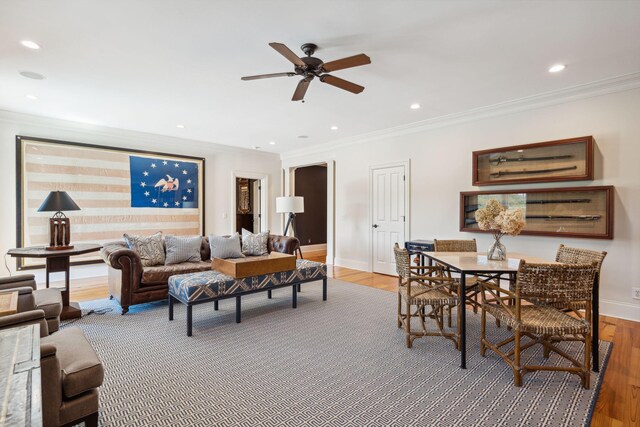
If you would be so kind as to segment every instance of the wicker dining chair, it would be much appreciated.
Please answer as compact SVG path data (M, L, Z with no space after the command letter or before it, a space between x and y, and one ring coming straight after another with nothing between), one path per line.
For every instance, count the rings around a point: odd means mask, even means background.
M607 254L606 250L601 252L585 249L568 247L561 243L556 254L555 261L564 264L590 264L596 261L597 265L597 272L596 277L593 283L593 299L597 298L599 291L599 281L602 264ZM555 307L561 309L566 312L570 312L579 317L584 317L583 311L587 308L584 301L569 302L551 303ZM599 322L593 315L593 309L592 312L592 335L595 341L599 336ZM545 349L544 356L549 357L549 352ZM509 290L514 291L514 286L512 283ZM593 364L595 365L599 362L594 359Z
M437 252L477 252L477 245L475 239L463 240L444 240L434 239L434 250ZM475 276L466 278L466 288L465 303L466 303L472 306L474 313L477 313L480 306L480 303L478 297L480 291L479 282L480 282L477 276ZM449 268L444 267L444 275L454 280L454 286L452 286L452 292L457 294L458 288L459 278L454 278ZM448 326L451 327L451 313L448 313Z
M407 348L411 348L414 340L419 337L432 336L442 336L453 341L455 346L459 349L460 336L459 321L456 332L446 332L443 328L443 313L444 307L452 307L457 305L458 298L450 291L451 279L444 277L442 266L411 266L410 256L408 251L395 243L394 252L398 277L398 291L397 324L398 328L404 327ZM438 332L426 330L426 318L431 318L435 320ZM411 322L412 318L418 318L421 329L417 331L411 329ZM427 306L432 309L427 312ZM403 314L403 304L405 309Z
M481 355L485 356L487 347L499 355L513 369L515 386L522 386L524 374L534 370L564 371L579 375L583 388L588 389L590 385L591 335L591 309L593 285L597 272L597 262L586 264L530 264L521 259L514 291L504 289L491 283L482 283ZM521 352L537 344L542 344L545 353L554 352L571 362L572 366L568 367L558 366L522 365ZM507 324L513 332L514 336L497 343L490 343L486 337L486 317L487 313ZM555 344L561 341L578 341L584 343L582 363ZM584 318L574 317L553 305L581 302L586 308ZM509 351L501 348L513 342L513 349ZM529 338L528 342L522 343L525 337Z

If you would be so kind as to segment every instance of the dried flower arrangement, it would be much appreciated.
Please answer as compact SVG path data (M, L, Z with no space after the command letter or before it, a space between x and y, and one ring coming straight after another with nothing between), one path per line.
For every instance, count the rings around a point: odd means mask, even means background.
M485 230L491 230L494 236L495 241L490 248L488 254L489 259L494 259L501 260L506 258L506 248L500 243L500 239L506 234L513 236L517 235L521 232L525 225L524 215L522 209L506 209L497 199L492 199L487 202L486 207L478 209L475 213L476 220L480 229Z

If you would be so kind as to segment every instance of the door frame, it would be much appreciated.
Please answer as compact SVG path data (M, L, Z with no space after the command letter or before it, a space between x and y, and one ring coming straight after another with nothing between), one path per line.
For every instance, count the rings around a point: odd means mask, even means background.
M294 179L291 179L294 174L295 169L301 167L319 165L326 165L327 169L327 240L326 249L327 253L325 263L333 266L335 259L335 180L336 166L335 155L323 156L319 159L316 158L309 161L303 159L283 160L282 163L283 170L282 183L282 195L285 196L293 195L294 191ZM284 223L285 219L283 214L282 224L284 230Z
M269 213L268 206L268 174L262 173L238 171L231 171L231 205L232 211L230 225L231 229L229 234L233 235L236 231L237 222L236 219L236 210L237 198L236 194L237 178L255 179L260 181L261 190L260 213L261 217L260 226L261 233L269 229L268 214Z
M410 199L411 191L410 180L411 178L410 159L407 160L381 164L369 165L369 172L369 229L368 237L369 241L369 247L368 266L369 272L373 272L373 268L374 262L373 258L374 254L373 221L373 174L374 170L400 166L404 167L404 176L405 208L404 235L405 241L410 240Z

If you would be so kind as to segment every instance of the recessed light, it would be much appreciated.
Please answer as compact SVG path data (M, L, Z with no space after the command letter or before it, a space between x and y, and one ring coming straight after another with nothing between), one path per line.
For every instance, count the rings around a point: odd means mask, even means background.
M37 80L41 80L45 79L45 76L41 74L35 72L29 71L20 71L19 74L24 77Z
M276 142L274 141L270 141L269 144L272 145L276 145Z
M420 109L421 107L422 106L418 103L414 103L410 105L410 108L414 110Z
M32 41L26 40L24 40L20 43L24 46L30 49L32 49L36 50L40 49L40 45Z
M548 71L551 73L556 73L564 70L567 67L563 64L556 64L552 66L551 66Z
M331 130L338 130L338 126L333 125L333 126L330 127Z
M27 96L26 94L26 98L32 100L38 100L39 98L37 96L28 94Z
M179 124L175 126L180 129L184 129L185 127L186 126L182 124Z

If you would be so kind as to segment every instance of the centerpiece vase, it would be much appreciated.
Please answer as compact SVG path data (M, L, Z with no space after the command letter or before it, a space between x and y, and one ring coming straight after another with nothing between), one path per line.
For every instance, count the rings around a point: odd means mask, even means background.
M494 242L490 246L488 250L487 255L488 260L493 260L500 261L505 260L507 256L506 251L506 247L502 244L500 240L501 236L497 235L496 234Z

